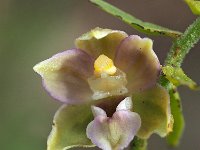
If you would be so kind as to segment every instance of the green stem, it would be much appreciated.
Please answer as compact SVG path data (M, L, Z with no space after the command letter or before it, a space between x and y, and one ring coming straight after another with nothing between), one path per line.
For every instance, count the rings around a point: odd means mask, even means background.
M187 29L182 36L178 38L174 41L169 53L166 59L165 64L166 65L170 65L174 67L180 67L186 55L187 54L188 54L191 48L199 41L200 37L200 17L195 20Z
M166 57L165 65L167 65L175 67L180 67L185 57L189 52L192 47L199 41L200 37L200 17L196 19L193 24L191 24L183 34L182 36L178 38L174 41L169 53L168 54L167 59ZM175 86L174 86L166 79L164 75L162 75L160 79L160 84L168 90L170 95L170 100L171 112L174 118L174 125L173 132L170 133L167 137L167 141L169 145L173 146L177 146L179 142L183 132L185 123L184 122L184 118L182 113L181 102L179 95Z

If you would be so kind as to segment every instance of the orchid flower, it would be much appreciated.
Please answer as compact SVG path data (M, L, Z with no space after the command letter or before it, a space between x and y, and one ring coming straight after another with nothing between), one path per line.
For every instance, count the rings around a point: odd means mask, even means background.
M145 139L149 138L151 134L156 133L163 137L167 135L172 129L173 120L170 112L169 97L168 93L164 88L156 83L160 73L160 64L158 59L153 50L153 43L151 39L147 38L141 38L136 35L132 35L128 36L124 31L96 28L76 39L75 43L76 48L65 51L55 55L48 59L37 64L33 69L42 77L44 87L51 96L65 104L58 110L54 118L54 123L53 128L48 140L48 150L62 150L74 147L89 147L95 145L104 150L120 150L126 148L135 136Z

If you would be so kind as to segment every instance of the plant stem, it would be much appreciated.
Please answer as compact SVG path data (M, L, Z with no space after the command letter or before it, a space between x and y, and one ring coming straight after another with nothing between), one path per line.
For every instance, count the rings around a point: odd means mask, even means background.
M199 18L198 18L191 24L183 34L182 36L178 38L174 41L169 53L168 54L167 59L166 57L165 65L167 65L175 67L180 67L185 57L189 52L192 47L199 41L200 37L200 16ZM170 102L171 112L174 118L174 125L173 132L170 133L167 137L167 141L169 145L173 146L177 146L179 142L183 132L185 123L184 122L184 118L182 112L181 101L176 87L166 79L164 75L161 75L160 80L160 84L168 90L170 95Z
M168 54L167 59L166 57L165 65L169 65L175 67L180 67L186 55L187 54L188 54L191 48L199 41L200 37L200 16L199 18L198 18L191 24L183 34L182 36L178 38L174 41L169 53Z

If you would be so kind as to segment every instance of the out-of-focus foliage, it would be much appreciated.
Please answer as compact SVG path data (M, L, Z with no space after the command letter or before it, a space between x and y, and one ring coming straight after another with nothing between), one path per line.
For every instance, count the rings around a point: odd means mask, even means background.
M194 14L199 15L200 15L200 1L198 0L185 0L185 1L188 5Z

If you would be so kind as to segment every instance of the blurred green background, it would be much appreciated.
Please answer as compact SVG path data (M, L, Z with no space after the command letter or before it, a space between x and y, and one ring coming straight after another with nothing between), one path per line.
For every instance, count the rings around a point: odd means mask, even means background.
M33 71L32 67L37 63L47 58L60 51L74 47L74 39L83 33L97 26L105 28L117 29L122 30L130 34L138 34L143 37L146 35L137 32L132 28L115 18L107 14L88 2L88 0L61 0L57 1L49 0L0 0L0 120L0 150L45 150L47 137L51 129L52 119L55 112L61 103L53 100L43 89L41 85L41 78ZM192 23L195 17L182 0L107 0L111 3L132 14L145 21L151 22L177 30L184 31L187 26ZM182 98L184 111L186 122L186 128L180 146L177 150L200 150L200 144L199 140L200 130L200 93L192 91L182 86L180 90ZM198 44L187 57L183 65L185 72L196 81L200 82L200 69L199 65L200 61L200 44ZM171 39L166 37L160 37L150 36L154 41L154 48L162 64L171 44ZM153 150L157 149L164 150L170 149L165 145L165 140L160 138L156 135L153 135L149 144L149 150Z

